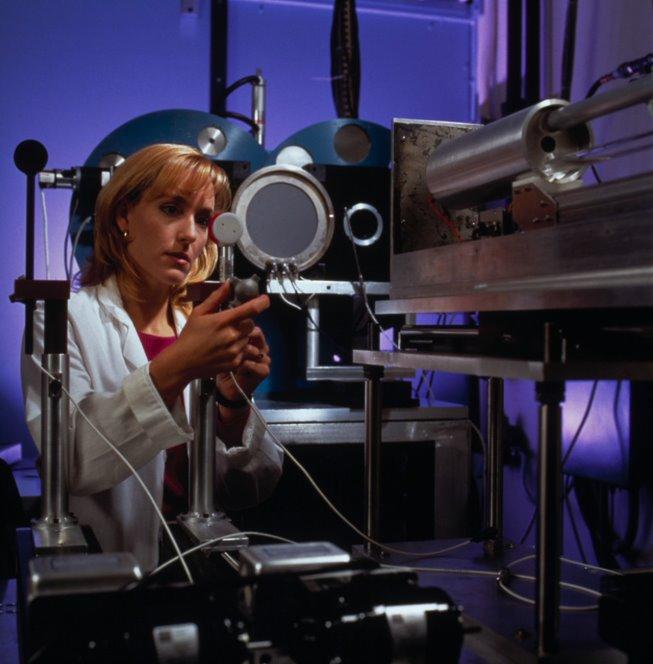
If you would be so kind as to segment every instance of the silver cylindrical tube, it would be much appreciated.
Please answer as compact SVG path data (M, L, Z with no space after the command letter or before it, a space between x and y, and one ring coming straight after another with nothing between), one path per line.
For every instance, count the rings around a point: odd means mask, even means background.
M589 98L566 106L551 113L547 119L546 124L552 131L569 129L591 120L649 100L653 98L653 74L648 74L635 81Z
M196 379L191 386L193 415L193 421L195 429L191 452L190 477L190 514L199 516L207 517L215 513L214 501L215 481L215 384L213 379Z
M426 170L426 180L429 191L435 199L451 208L469 207L509 194L512 181L518 175L531 172L550 182L568 182L578 179L587 166L570 163L563 158L567 154L589 147L592 142L590 130L585 124L559 131L549 129L546 120L552 112L567 105L565 100L549 99L447 142L440 144L429 157Z
M504 413L503 400L503 379L490 377L488 381L488 425L487 446L485 464L485 518L486 526L497 530L497 540L501 542L503 535L503 420Z
M313 297L308 303L307 308L308 313L306 321L306 365L307 369L319 366L319 333L318 328L320 323L319 318L320 314L319 309L319 301L317 297Z
M264 146L265 140L265 122L266 100L266 82L261 74L260 70L257 70L258 82L252 85L252 117L258 128L256 138L259 145Z
M67 457L69 426L68 398L61 388L69 385L69 363L67 354L42 354L42 367L58 380L53 380L44 373L42 374L41 395L42 404L41 435L42 521L47 524L61 524L68 515L68 502L66 482L67 478Z
M218 280L223 283L234 276L234 248L230 245L220 245L218 249Z
M382 406L381 379L383 372L382 367L365 367L366 377L364 398L365 420L364 467L365 478L366 522L366 533L370 538L378 541L379 537L380 514L381 468L380 461L382 438ZM369 553L374 554L380 553L378 547L367 542L364 549Z

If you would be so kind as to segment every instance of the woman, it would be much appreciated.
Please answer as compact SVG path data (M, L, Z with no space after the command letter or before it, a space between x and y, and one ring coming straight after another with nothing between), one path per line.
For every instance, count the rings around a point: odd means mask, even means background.
M237 507L258 502L271 492L281 472L282 456L242 397L228 374L232 371L243 390L250 394L269 373L270 360L264 335L252 319L270 305L266 295L238 307L218 312L219 306L229 298L228 285L221 288L192 311L183 298L187 284L205 280L217 265L217 248L208 236L208 224L215 211L228 209L230 198L227 177L219 167L188 146L161 144L147 147L127 158L98 196L95 214L93 259L83 273L81 290L70 298L69 312L70 393L88 417L134 465L168 518L173 518L187 507L187 443L193 438L186 411L190 402L185 389L194 378L215 377L219 404L216 410L217 499L222 506ZM148 500L128 469L76 411L72 408L68 466L68 486L71 510L81 523L91 525L103 551L132 551L146 570L158 564L159 521ZM40 356L43 345L43 317L40 309L35 316L34 355L22 362L27 423L37 446L40 441Z

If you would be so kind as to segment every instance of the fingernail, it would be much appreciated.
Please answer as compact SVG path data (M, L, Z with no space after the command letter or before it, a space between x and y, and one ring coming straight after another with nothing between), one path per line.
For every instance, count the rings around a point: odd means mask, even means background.
M261 359L263 359L263 355L264 357L263 353L259 353L258 356L259 361Z

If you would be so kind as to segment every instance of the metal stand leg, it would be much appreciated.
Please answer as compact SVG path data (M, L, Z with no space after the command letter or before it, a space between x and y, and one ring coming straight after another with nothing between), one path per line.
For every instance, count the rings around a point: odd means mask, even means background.
M37 554L85 552L89 547L75 517L68 510L68 496L66 482L69 427L68 420L68 399L63 391L63 387L68 387L68 355L64 353L44 353L42 357L42 365L56 380L42 373L41 391L42 399L41 437L42 461L41 467L42 485L42 516L32 524L35 550Z
M503 394L504 381L500 378L488 378L488 409L487 446L485 462L485 524L487 528L494 528L497 534L495 538L484 543L484 550L490 555L500 554L503 548Z
M382 409L381 380L384 368L376 366L365 366L364 370L365 378L365 438L364 461L365 473L365 495L366 533L369 537L378 541L379 536L380 496L380 474L381 432L381 413ZM366 542L365 550L368 554L377 556L381 554L380 548Z
M538 507L536 553L536 629L538 640L538 656L543 657L556 652L559 617L560 558L562 541L562 488L561 465L561 403L564 399L564 382L538 382L536 386L537 399L540 404L539 423L538 492Z
M218 511L215 507L215 385L213 379L195 380L191 388L193 421L195 433L191 448L190 463L190 508L188 513L180 516L179 521L186 532L198 542L206 542L220 537L229 536L228 540L215 545L215 550L231 550L241 548L248 545L248 538L240 533L223 512Z

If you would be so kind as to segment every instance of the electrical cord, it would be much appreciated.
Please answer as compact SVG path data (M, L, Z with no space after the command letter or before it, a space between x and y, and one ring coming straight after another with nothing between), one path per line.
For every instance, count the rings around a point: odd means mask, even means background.
M598 381L594 381L585 410L578 427L562 460L561 468L564 469L569 457L575 446L579 438L586 423L592 408L598 384ZM537 505L533 512L530 520L520 540L520 544L523 544L527 538L535 522L537 514ZM568 491L564 494L566 499Z
M48 219L46 202L44 190L41 188L40 192L41 196L43 225L44 245L44 249L45 271L46 279L50 279L50 263L49 240Z
M72 279L73 261L75 257L75 253L82 233L87 224L93 219L93 215L88 215L82 222L76 234L72 247L69 266L67 273L69 275L69 279Z
M307 470L278 438L270 428L256 405L244 392L231 371L230 376L242 398L248 402L251 408L274 442L295 465L304 476L320 497L335 514L352 530L367 542L382 550L392 553L414 557L429 557L453 551L472 543L474 539L468 539L454 545L430 552L416 552L399 549L385 545L370 537L349 520L332 502L322 490Z
M181 559L204 548L212 546L221 542L227 541L231 538L243 536L252 537L262 537L285 543L292 544L298 543L296 541L272 534L256 531L244 531L234 534L224 535L201 543L188 549L181 553ZM174 556L161 564L140 581L139 584L157 574L171 565L180 560L180 556Z
M363 298L365 307L370 317L377 327L380 333L396 350L401 352L401 348L395 343L393 339L387 336L385 331L371 309L362 272L354 237L350 222L346 214L345 213L343 220L346 224L349 232L346 233L349 237L351 244L356 266L359 287Z
M532 553L508 564L501 569L497 577L497 584L500 589L513 598L528 604L534 605L535 601L516 592L508 587L505 583L511 578L527 581L536 581L535 577L530 575L516 574L512 573L512 568L521 563L536 558ZM621 572L602 567L576 561L561 556L559 561L572 565L580 567L586 570L600 572L606 574L621 576ZM601 597L601 593L595 590L577 584L561 581L560 586L566 588L596 597ZM578 612L595 610L598 608L598 604L577 606L569 605L560 605L560 610Z
M61 384L61 388L82 418L86 421L91 428L99 437L118 457L126 466L130 471L142 488L160 520L181 563L185 573L190 583L193 584L194 582L191 572L182 556L182 552L155 500L137 471L117 447L95 426L72 396L66 387ZM32 359L42 372L52 380L61 383L59 380L38 363L32 355Z
M68 245L72 240L70 237L70 233L72 225L73 219L77 211L79 203L79 197L77 197L74 204L73 209L70 214L64 238L64 245L63 249L64 261L64 269L66 274L66 278L70 281L71 277L68 266L69 265L68 252Z

